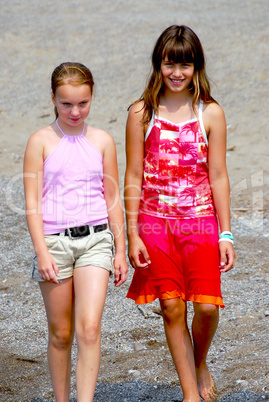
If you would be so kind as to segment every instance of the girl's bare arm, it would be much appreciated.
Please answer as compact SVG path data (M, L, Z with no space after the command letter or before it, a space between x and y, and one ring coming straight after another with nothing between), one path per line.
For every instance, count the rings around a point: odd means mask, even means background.
M230 190L229 181L226 164L226 122L224 113L221 107L215 103L207 105L204 112L204 121L206 130L208 133L209 149L208 154L209 174L209 178L220 227L220 231L231 231L230 220ZM232 243L226 242L219 242L221 262L220 272L225 272L229 270L233 267L235 259L235 255Z
M43 280L47 280L58 284L58 282L56 277L59 273L58 267L53 258L48 251L45 241L43 229L42 210L42 198L43 176L43 149L42 136L39 131L37 132L30 137L26 148L24 160L24 184L26 204L26 214L29 230L37 257L38 261L38 271L40 276Z
M124 220L123 207L119 189L118 170L116 150L115 144L111 136L105 133L104 139L105 143L103 157L103 162L104 176L103 180L104 188L104 196L106 201L108 213L108 217L110 228L114 236L115 246L116 251L114 264L115 274L115 285L119 286L126 281L127 277L128 267L126 259L125 240L125 233Z
M127 162L125 178L125 204L127 224L127 229L129 248L129 258L133 267L137 269L142 269L147 267L150 262L149 256L145 246L141 238L139 237L137 224L139 207L141 194L141 189L143 174L144 142L144 127L141 121L143 112L141 111L142 106L141 102L134 105L130 110L128 117L126 129L126 150ZM139 258L140 253L146 262L141 262Z

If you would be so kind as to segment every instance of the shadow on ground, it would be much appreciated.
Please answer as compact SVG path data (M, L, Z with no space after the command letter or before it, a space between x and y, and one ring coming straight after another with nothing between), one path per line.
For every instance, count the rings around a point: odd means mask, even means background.
M143 401L168 402L178 402L182 401L183 397L180 387L174 387L163 385L155 385L140 381L116 384L106 383L102 383L97 386L95 394L94 402L104 401L109 402L138 402ZM247 390L243 390L226 395L217 401L221 402L259 402L269 400L269 395L258 394ZM34 398L29 402L49 402L44 400L39 398ZM72 398L71 402L75 402L76 400Z

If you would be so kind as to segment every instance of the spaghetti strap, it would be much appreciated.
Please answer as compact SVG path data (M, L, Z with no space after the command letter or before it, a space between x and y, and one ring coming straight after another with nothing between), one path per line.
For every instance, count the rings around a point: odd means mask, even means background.
M204 126L202 114L203 112L203 106L204 102L201 100L200 99L199 108L199 119L200 125L204 138L205 141L208 146L208 140L206 132Z
M203 102L204 101L200 100L199 105L199 119L203 118L202 117L203 107Z
M153 111L149 126L145 135L145 140L143 141L146 141L149 135L154 124L155 116L155 112Z

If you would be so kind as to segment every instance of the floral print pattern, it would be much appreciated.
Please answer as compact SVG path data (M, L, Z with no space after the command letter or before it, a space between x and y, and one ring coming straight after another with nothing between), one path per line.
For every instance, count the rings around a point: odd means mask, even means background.
M177 124L162 119L155 116L152 128L145 142L144 173L140 206L140 212L154 216L176 218L194 218L215 215L212 193L209 181L208 168L208 146L200 125L199 120L192 120L185 123Z

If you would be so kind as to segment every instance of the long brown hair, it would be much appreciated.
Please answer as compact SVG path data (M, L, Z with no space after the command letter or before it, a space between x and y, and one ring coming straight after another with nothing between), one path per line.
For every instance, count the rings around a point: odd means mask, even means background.
M51 88L52 92L55 96L57 88L61 86L66 84L77 85L81 85L85 84L90 86L91 92L92 94L94 85L93 77L91 71L84 65L80 63L72 62L65 62L56 67L53 72L51 78ZM58 112L56 106L55 106L54 110L56 118L58 117Z
M143 101L143 123L149 123L153 113L157 111L164 88L161 70L161 63L165 58L175 63L194 63L194 76L189 88L190 93L193 95L192 105L194 112L197 101L201 100L205 103L215 102L210 93L210 84L205 71L205 59L203 49L200 41L196 34L189 27L185 26L172 25L163 31L157 41L152 54L152 71L145 90L139 100L135 102Z

